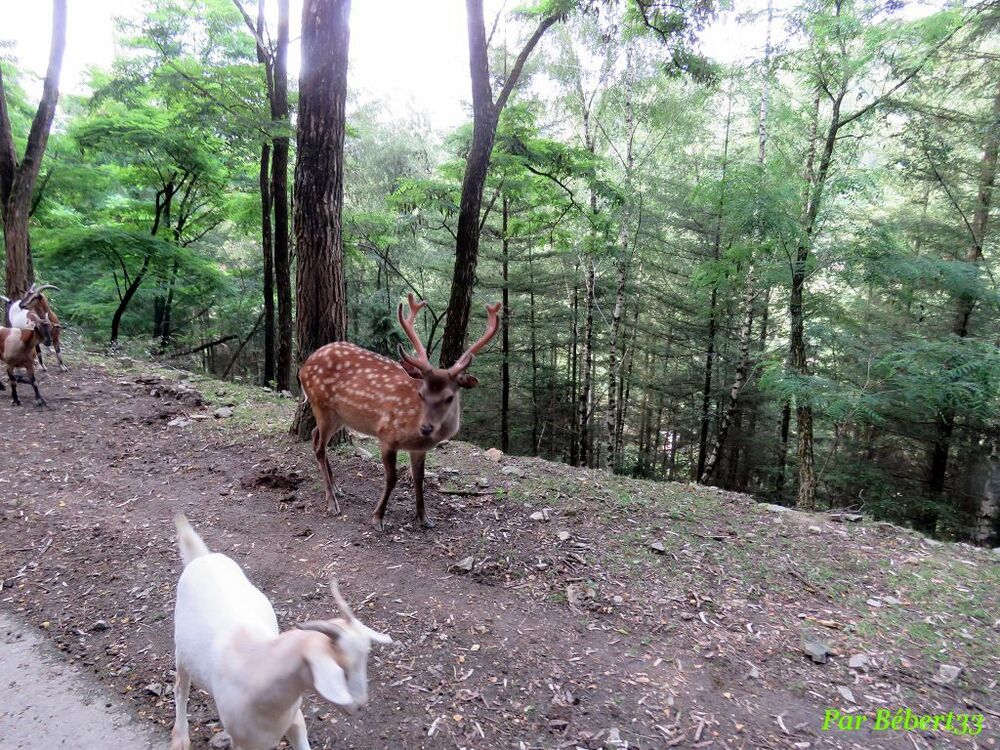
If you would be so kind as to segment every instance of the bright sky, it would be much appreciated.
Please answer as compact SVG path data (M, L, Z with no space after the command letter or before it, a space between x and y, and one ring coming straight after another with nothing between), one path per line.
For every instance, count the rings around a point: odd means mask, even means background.
M465 120L470 91L464 3L459 0L355 0L352 5L349 85L363 100L376 99L391 103L394 115L413 110L426 113L434 130L450 129ZM69 0L68 40L61 85L62 91L82 93L88 65L108 66L115 55L114 16L133 16L143 4L142 0ZM46 0L0 0L3 10L0 40L14 41L14 53L23 68L43 75L47 63L52 5ZM764 43L764 19L736 27L734 11L721 17L703 34L703 49L709 56L727 62L757 54ZM291 75L297 75L298 51L296 40L301 0L291 0L292 42L290 53ZM766 0L737 0L739 12L766 7ZM487 23L504 4L503 0L487 0ZM774 0L778 8L789 6L792 0ZM243 0L246 7L256 7L254 0ZM774 32L779 33L782 24L776 20ZM510 0L507 7L520 4Z

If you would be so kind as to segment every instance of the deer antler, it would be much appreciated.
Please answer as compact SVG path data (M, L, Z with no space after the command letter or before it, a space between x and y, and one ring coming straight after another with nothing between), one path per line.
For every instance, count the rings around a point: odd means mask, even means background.
M468 368L471 364L475 355L485 347L496 334L499 324L499 313L502 307L502 303L498 302L492 305L485 305L488 315L487 326L484 334L448 369L451 374L456 375Z
M404 318L403 313L403 306L401 302L397 309L397 317L400 324L413 346L417 356L415 357L406 353L401 344L399 350L400 357L413 366L423 371L432 369L424 346L415 330L414 326L418 313L428 304L424 301L417 301L411 291L407 296L410 312L408 316Z

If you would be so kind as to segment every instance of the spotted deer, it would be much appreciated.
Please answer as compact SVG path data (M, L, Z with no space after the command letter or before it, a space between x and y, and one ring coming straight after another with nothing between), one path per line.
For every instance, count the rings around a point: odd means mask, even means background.
M425 453L459 432L461 410L460 389L477 387L478 379L467 372L475 357L496 334L501 304L487 305L488 320L485 333L449 368L435 368L431 364L424 346L414 328L417 315L427 304L416 300L411 292L408 296L410 314L404 318L402 302L397 308L397 317L416 353L410 355L399 345L399 363L348 342L333 342L315 351L300 368L299 379L305 398L311 404L318 426L312 431L312 444L324 483L328 511L341 512L334 488L332 469L327 456L327 446L333 435L344 426L378 439L385 473L383 493L371 517L371 522L383 530L386 507L397 480L396 460L399 451L408 451L416 504L416 517L424 528L434 526L426 512L423 493Z

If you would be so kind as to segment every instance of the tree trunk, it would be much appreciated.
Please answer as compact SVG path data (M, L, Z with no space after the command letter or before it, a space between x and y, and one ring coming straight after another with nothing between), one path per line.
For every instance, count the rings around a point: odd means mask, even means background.
M261 146L259 181L261 197L261 244L263 260L263 320L264 332L263 351L264 359L262 385L269 388L274 382L275 374L275 317L274 294L274 265L273 242L271 216L272 204L270 189L270 166L271 144L265 141Z
M331 341L343 340L347 326L347 313L342 244L343 162L345 134L350 0L304 0L302 20L302 65L300 74L294 221L297 251L297 345L299 366L316 349ZM297 411L292 430L302 440L309 439L315 422L308 404L304 401Z
M605 417L606 451L607 466L614 472L617 468L616 431L619 406L616 399L618 388L619 365L618 356L619 339L625 302L625 292L628 270L629 238L629 216L628 205L631 187L631 176L634 160L632 144L634 126L632 94L632 49L630 44L626 49L626 59L624 89L624 126L626 142L623 163L624 172L623 189L625 196L618 229L618 256L616 260L616 274L617 278L615 302L613 307L608 355L608 403Z
M503 280L502 297L501 342L502 357L501 368L501 408L500 435L501 451L509 454L509 412L510 390L509 358L510 354L509 341L509 319L510 315L509 300L509 253L508 220L509 203L506 194L502 200L502 225L501 230L502 260L502 276Z
M53 0L53 21L49 60L41 98L30 128L23 158L18 164L6 99L6 89L0 72L0 217L3 223L6 258L6 295L12 299L21 296L33 283L34 275L29 236L29 218L31 213L33 193L46 147L59 95L58 86L66 40L66 0Z
M440 357L441 367L447 367L454 363L465 350L465 341L476 278L480 232L480 208L499 116L519 79L525 62L547 29L559 19L558 15L544 17L517 57L498 97L494 103L490 78L488 48L483 11L483 0L466 0L470 67L473 101L473 136L463 180L456 237L456 254L447 316Z
M535 282L532 250L529 244L528 253L529 283L529 322L531 357L532 409L532 455L537 455L539 451L539 425L538 390L537 337L535 315L536 310L535 301Z
M274 59L272 117L279 134L273 138L272 179L271 195L274 211L274 270L277 295L277 347L275 367L275 384L278 391L290 390L293 349L293 309L289 239L289 219L288 180L289 140L287 133L289 121L287 55L289 41L289 0L278 0L279 13L275 54ZM347 30L343 37L345 68L346 64ZM339 248L339 202L336 211L338 215L337 242ZM343 136L341 132L339 150L343 151ZM349 12L349 5L343 12L346 17Z
M746 383L750 368L750 350L755 294L753 261L752 256L748 263L744 287L741 323L736 372L725 411L722 416L711 456L699 477L699 482L707 483L713 474L723 450L729 428L737 414L738 400ZM758 111L758 154L757 163L761 180L765 172L767 129L767 116L769 104L771 51L771 30L773 18L773 3L769 0L767 28L764 57L765 74ZM763 229L761 225L759 192L753 219L753 231L758 242L763 242Z
M575 416L573 407L575 403L578 384L578 321L579 293L578 282L574 273L572 305L573 316L571 326L570 373L570 395L569 399L570 407L570 451L569 462L571 466L578 466L578 429L579 423Z
M977 184L976 202L971 222L968 226L969 244L964 259L967 264L978 265L983 262L983 251L990 214L1000 148L1000 84L996 89L991 116L991 121L986 131ZM954 412L949 410L938 415L936 422L936 438L932 449L928 482L929 488L933 494L942 494L945 484L950 447L955 420ZM962 340L968 336L970 318L977 301L973 295L962 295L956 302L956 310L951 332Z
M589 466L591 462L589 447L591 443L589 421L592 396L591 391L591 379L593 367L593 319L596 276L595 261L587 256L586 292L586 307L584 329L583 382L579 398L578 415L580 442L580 465Z

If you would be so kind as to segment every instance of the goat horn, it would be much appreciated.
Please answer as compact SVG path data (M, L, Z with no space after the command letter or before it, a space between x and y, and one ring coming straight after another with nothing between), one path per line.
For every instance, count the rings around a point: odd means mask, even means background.
M319 632L326 636L332 640L337 641L342 637L344 632L339 623L330 621L317 620L303 623L296 625L297 629L304 630L311 630Z
M52 289L58 292L62 292L60 288L54 285L50 284L45 284L40 287L34 289L35 293L39 293L47 289Z
M9 304L11 303L11 299L3 295L0 295L0 301L1 299L4 304Z
M340 593L337 581L335 578L331 578L330 583L331 591L338 608L343 616L352 622L358 621L349 605Z

